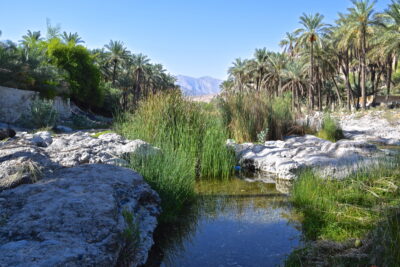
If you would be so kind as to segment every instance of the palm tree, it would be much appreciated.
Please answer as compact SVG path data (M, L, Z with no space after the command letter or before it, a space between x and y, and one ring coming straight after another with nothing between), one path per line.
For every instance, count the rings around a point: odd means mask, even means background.
M353 6L354 7L348 8L348 12L346 22L346 27L347 31L355 33L359 42L360 46L361 68L361 86L362 108L366 110L366 65L367 43L367 36L373 32L373 26L377 24L377 20L374 16L374 6L376 1L363 0L355 1L357 0L352 0Z
M108 51L107 58L109 63L112 64L112 83L114 87L117 76L117 67L128 58L129 54L129 53L125 46L123 42L110 40L109 44L105 45L105 47Z
M147 92L143 92L143 82L146 73L147 67L150 61L146 56L142 54L137 54L139 55L135 55L132 57L132 61L131 72L134 78L135 89L134 90L135 99L138 100L140 95L141 94L146 93L147 95Z
M312 109L314 106L313 87L314 89L314 51L315 45L322 47L322 37L329 33L329 25L324 23L323 22L324 16L318 13L314 15L310 15L304 14L300 17L300 23L303 27L295 31L296 35L299 35L297 44L310 49L310 84L308 93L309 99L309 107Z
M374 55L378 55L386 59L387 71L386 75L386 79L387 95L391 94L390 93L391 83L391 78L393 70L393 61L397 63L400 53L400 0L393 0L389 6L384 13L376 15L379 20L380 33L376 39L376 49L374 49Z
M267 73L268 69L268 53L269 53L266 48L261 48L263 49L256 49L253 60L249 61L248 66L253 74L253 77L255 81L256 87L255 86L256 91L260 91L261 87L261 84L265 74Z
M68 33L64 31L62 35L63 36L61 36L65 43L71 43L75 45L80 43L84 43L84 42L78 34L79 33Z
M286 32L285 38L281 40L280 45L283 49L283 52L289 54L292 58L294 55L294 50L297 39L295 34L293 33Z
M286 54L280 53L270 53L268 59L269 66L269 70L268 74L266 74L264 79L265 85L269 85L270 88L276 88L276 94L281 96L282 92L282 85L283 75L286 65L288 61Z
M24 39L20 41L23 46L27 48L30 48L36 45L39 41L43 40L43 37L42 39L41 35L40 31L33 31L28 30L27 34L22 36L22 39Z
M48 18L46 22L47 24L47 40L49 40L57 38L60 36L61 28L61 27L58 23L56 26L52 26L50 21Z
M228 73L233 79L234 77L235 85L235 86L239 92L243 91L246 80L247 68L247 60L243 60L239 58L237 58L232 64L234 65L233 66L229 68Z
M292 92L292 107L299 109L300 105L300 94L304 94L307 88L306 81L306 74L305 65L298 60L295 60L288 63L286 68L283 72L283 78L285 79L285 83L282 89L287 90Z

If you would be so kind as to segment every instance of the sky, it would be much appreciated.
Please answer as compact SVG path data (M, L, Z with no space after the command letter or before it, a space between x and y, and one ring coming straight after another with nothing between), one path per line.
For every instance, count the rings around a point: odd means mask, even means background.
M279 43L286 33L299 27L298 21L303 12L309 14L318 12L324 15L327 23L334 23L338 12L345 12L351 4L350 0L183 0L56 0L0 0L0 29L2 33L1 39L17 41L29 30L35 31L39 30L45 35L47 18L54 25L60 24L62 31L78 32L88 48L101 48L112 39L123 41L131 52L146 54L155 63L162 63L173 76L180 74L195 77L209 76L225 80L227 71L235 58L250 58L256 48L265 47L270 50L280 51ZM378 0L375 10L380 11L386 8L391 0Z

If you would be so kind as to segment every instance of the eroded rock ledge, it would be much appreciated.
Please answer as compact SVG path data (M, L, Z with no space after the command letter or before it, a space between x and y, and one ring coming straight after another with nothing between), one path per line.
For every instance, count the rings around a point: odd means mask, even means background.
M139 174L129 169L117 165L127 164L122 158L129 153L159 153L157 149L140 140L132 141L126 140L115 134L106 134L94 139L89 133L81 132L70 135L51 136L51 133L44 132L34 135L23 134L0 145L0 266L113 266L122 261L129 261L131 267L146 262L148 251L153 243L152 234L157 224L157 217L160 212L160 199L156 192L151 189ZM137 245L127 244L127 239L123 232L130 227L137 229ZM127 212L134 217L134 225L129 225L125 216Z
M380 150L374 145L365 142L348 140L341 140L335 143L310 135L289 137L284 141L268 141L263 144L255 144L251 143L237 144L229 140L227 144L233 147L239 160L239 164L244 168L263 171L275 174L280 178L290 180L295 178L299 170L306 167L310 167L321 173L325 177L333 177L340 178L346 176L350 172L358 169L377 161L376 158L379 154Z

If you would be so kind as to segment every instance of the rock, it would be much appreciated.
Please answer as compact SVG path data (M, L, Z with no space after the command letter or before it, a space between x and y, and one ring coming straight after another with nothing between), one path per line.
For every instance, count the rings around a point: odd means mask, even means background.
M59 125L57 127L56 125L53 129L55 132L60 133L72 133L73 131L70 127Z
M34 134L31 140L33 143L40 147L48 147L53 141L51 133L46 131L41 131L43 132L38 132Z
M0 140L3 140L7 138L13 138L16 134L16 133L13 129L7 128L5 129L0 129Z
M293 136L288 138L284 141L270 141L266 142L262 145L249 143L243 144L235 144L229 141L228 145L234 148L240 165L244 168L252 170L258 170L275 174L280 178L290 180L296 178L298 172L304 168L309 167L315 168L319 172L324 175L339 178L343 177L351 172L377 161L375 156L380 155L376 146L365 142L346 140L342 140L335 143L310 135L303 136Z
M400 110L393 109L395 110L375 110L361 111L350 113L336 113L332 115L339 123L343 131L345 138L363 142L371 142L386 145L400 145ZM306 124L305 121L313 121L313 125L318 130L322 121L323 113L317 112L312 115L309 115L299 120L299 122Z
M70 167L88 163L96 163L113 164L126 166L127 162L123 160L131 154L144 155L159 153L161 149L155 148L141 140L126 140L119 135L112 133L102 135L97 138L92 137L88 132L77 132L69 135L60 135L54 138L53 142L46 150L52 160L65 167Z
M106 134L101 138L94 138L89 133L81 132L51 136L50 132L40 132L33 134L19 132L18 136L0 144L0 266L108 266L123 265L136 266L142 264L146 261L148 251L153 243L152 234L156 226L160 200L157 194L145 183L140 175L129 169L118 167L129 165L123 158L132 153L142 155L161 152L142 140L129 141L116 134ZM139 245L124 243L123 232L128 227L139 236ZM126 222L127 211L133 215L134 223Z
M110 165L91 164L70 168L64 168L56 171L51 175L33 184L20 186L0 193L0 214L0 266L113 266L124 261L123 257L130 257L131 266L136 266L145 262L147 258L147 253L153 243L152 235L157 223L156 217L159 213L159 197L143 180L141 176L131 170ZM129 247L123 234L128 225L122 212L128 212L132 214L139 233L139 245L131 248L128 254L125 248Z

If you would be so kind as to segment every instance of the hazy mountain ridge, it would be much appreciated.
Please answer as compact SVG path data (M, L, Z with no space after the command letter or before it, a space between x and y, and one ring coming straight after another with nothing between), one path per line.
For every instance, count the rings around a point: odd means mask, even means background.
M178 75L177 78L176 84L180 86L183 93L187 96L191 96L214 95L220 93L220 85L222 82L222 80L216 79L208 76L197 78L182 75Z

